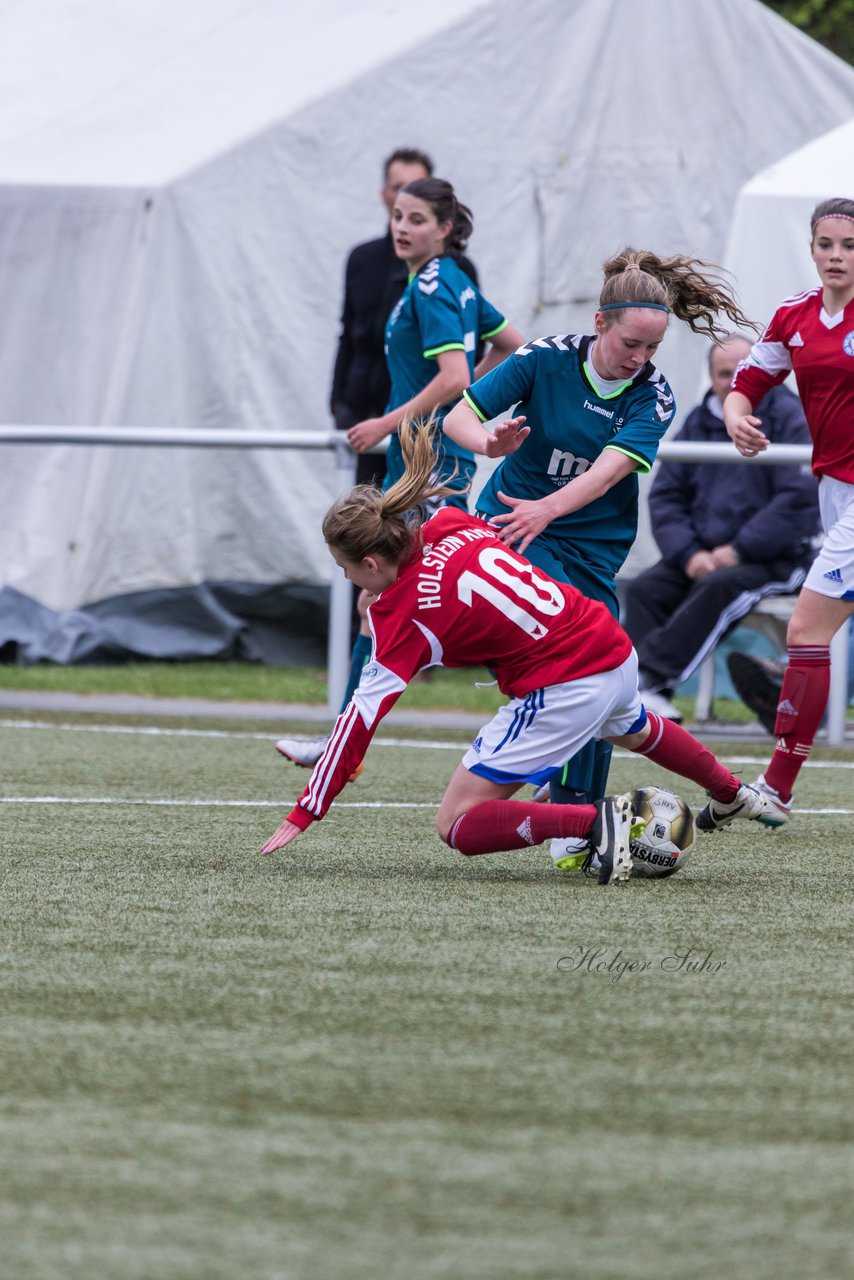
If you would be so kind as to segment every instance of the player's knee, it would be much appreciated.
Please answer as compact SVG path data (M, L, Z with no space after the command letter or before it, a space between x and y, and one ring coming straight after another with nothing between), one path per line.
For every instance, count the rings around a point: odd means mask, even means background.
M435 822L436 830L441 840L456 852L461 853L466 852L458 848L454 838L455 832L465 814L439 810Z
M641 728L635 732L631 732L623 735L608 737L604 740L615 746L634 752L644 745L650 735L650 725L648 717Z
M814 626L808 618L804 619L793 616L789 623L787 630L787 647L819 646L829 642L822 633Z
M442 841L450 845L450 835L453 824L453 820L440 809L436 816L435 823L436 830L439 837Z

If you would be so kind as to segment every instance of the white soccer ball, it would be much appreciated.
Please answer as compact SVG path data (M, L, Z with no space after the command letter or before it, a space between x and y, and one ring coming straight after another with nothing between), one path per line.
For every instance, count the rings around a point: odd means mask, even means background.
M630 842L634 877L667 877L684 867L690 857L697 838L697 830L693 813L681 797L669 790L656 786L638 787L632 793L633 812L647 823L640 836Z

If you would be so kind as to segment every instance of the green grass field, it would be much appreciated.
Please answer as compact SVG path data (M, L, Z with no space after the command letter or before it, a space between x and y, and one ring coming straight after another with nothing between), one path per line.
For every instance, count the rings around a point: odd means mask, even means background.
M68 667L46 664L26 668L0 663L0 689L40 692L71 692L79 694L125 694L162 698L196 698L230 701L269 701L324 705L327 699L326 669L311 667L276 668L242 662L160 662L150 661L103 667ZM504 701L495 687L476 687L491 682L491 675L484 669L455 670L436 668L425 678L416 679L402 695L399 707L413 709L445 708L489 714ZM723 720L746 723L754 718L741 702L719 698L715 711ZM693 714L694 699L690 695L674 699L687 719Z
M104 719L5 714L0 726L3 949L0 1271L3 1280L502 1280L838 1280L854 1271L849 1210L854 1189L850 930L851 752L819 750L802 775L795 820L776 834L745 826L703 839L687 869L670 880L608 888L553 872L546 849L465 861L434 837L432 812L465 742L458 734L381 729L363 775L324 822L276 857L257 856L307 777L277 757L263 725L233 723L122 725ZM654 766L619 755L611 772L614 787L667 778ZM716 745L720 755L751 777L768 748ZM678 789L696 806L702 797L688 784Z

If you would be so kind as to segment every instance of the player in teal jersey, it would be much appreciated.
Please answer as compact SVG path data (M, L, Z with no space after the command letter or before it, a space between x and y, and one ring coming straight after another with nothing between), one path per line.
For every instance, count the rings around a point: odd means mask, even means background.
M386 414L354 425L347 434L351 445L361 453L390 434L385 489L402 476L403 462L397 432L403 420L422 420L435 412L438 429L448 409L475 377L483 376L518 347L522 337L480 293L452 256L465 249L473 225L470 211L457 200L450 184L438 178L422 178L406 185L397 195L390 225L396 254L406 261L410 274L409 284L389 317L386 330L386 353L392 385ZM454 491L444 502L466 508L466 494L475 471L472 451L437 431L437 482L451 482ZM486 355L475 368L475 353L480 342L489 343Z
M544 571L606 604L617 617L616 577L637 534L639 473L649 470L676 407L670 387L651 361L666 331L670 313L689 324L693 331L724 335L714 318L721 311L736 325L749 325L728 289L714 274L702 274L709 264L682 256L660 258L651 252L626 249L604 263L605 279L594 321L595 334L542 338L520 347L509 360L469 387L444 422L444 431L462 447L503 460L477 500L478 512L504 528L502 537ZM590 744L552 783L552 798L566 803L569 796L596 799L604 795L610 752L606 744ZM518 415L489 432L482 424L516 405Z
M456 199L452 186L444 180L430 177L413 181L397 192L390 225L395 252L408 263L410 282L388 320L386 332L386 352L392 384L388 408L383 416L358 422L348 431L348 441L362 453L391 433L383 489L387 489L403 475L404 464L397 432L405 418L414 427L434 415L437 459L433 482L451 490L434 505L453 505L467 510L467 498L475 466L472 451L442 436L441 419L471 380L494 368L520 345L523 336L482 295L452 256L465 250L473 225L470 210ZM276 748L292 762L312 768L323 752L326 736L306 742L289 738L280 739ZM371 638L365 621L354 645L342 708L346 706L359 682L362 668L371 653ZM475 354L480 342L488 343L485 355L475 368ZM363 592L358 605L364 620L366 600Z

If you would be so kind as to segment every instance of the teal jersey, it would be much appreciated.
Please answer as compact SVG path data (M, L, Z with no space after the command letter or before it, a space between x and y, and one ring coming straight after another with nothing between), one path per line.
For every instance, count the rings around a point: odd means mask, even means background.
M466 353L470 378L474 377L475 355L478 342L496 335L508 323L503 315L486 300L452 257L439 257L433 259L412 279L389 317L386 328L386 355L391 381L391 390L387 412L414 398L435 376L438 370L436 358L445 351L460 350ZM402 475L403 465L398 435L391 436L387 458L387 486ZM439 433L437 437L440 463L444 457L473 461L473 454ZM447 404L437 410L438 429L452 405Z
M541 536L553 543L565 543L602 574L613 577L622 565L638 532L638 471L648 472L675 410L674 396L664 377L648 362L634 379L607 397L599 394L585 371L593 336L567 335L541 338L523 346L463 394L482 422L505 414L515 405L515 414L524 414L531 432L518 450L503 459L478 498L478 510L488 516L507 513L508 508L498 499L498 489L515 498L535 500L551 494L588 469L606 447L620 450L634 461L637 469L583 509L552 520ZM535 559L536 538L527 554Z

